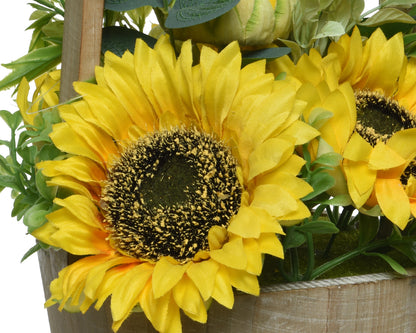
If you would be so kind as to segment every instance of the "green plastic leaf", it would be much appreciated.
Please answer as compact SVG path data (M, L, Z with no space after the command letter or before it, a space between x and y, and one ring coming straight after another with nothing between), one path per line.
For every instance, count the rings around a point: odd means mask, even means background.
M405 240L407 241L403 241L403 239L402 239L392 244L392 247L408 257L411 260L415 263L416 263L416 240L411 241Z
M61 62L62 46L60 45L54 45L38 49L37 49L16 60L11 63L2 65L5 67L12 70L12 72L0 81L0 90L13 86L19 83L24 76L29 81L30 81L50 69L54 67Z
M17 195L14 201L13 208L11 214L12 217L16 217L18 221L19 220L23 217L27 210L29 209L34 205L35 205L38 200L39 199L38 194L28 193L20 193L22 194Z
M331 166L333 167L338 166L342 158L343 157L339 154L334 152L329 152L319 156L313 163L319 164L322 165Z
M309 232L313 234L329 234L338 233L339 229L335 226L335 224L329 221L321 220L313 220L315 221L311 221L299 226L297 226L297 230L303 232Z
M360 25L370 27L377 27L389 23L397 23L416 24L416 22L411 16L400 10L395 8L382 8L375 14L363 22L360 23Z
M20 113L21 112L18 112L12 113L6 110L0 110L0 116L10 128L14 131L18 128L22 121L22 117Z
M51 207L50 203L46 202L41 202L37 204L28 209L25 214L23 219L23 223L28 227L28 232L30 233L32 232L43 225L47 220L45 216L51 212Z
M313 187L314 191L303 198L303 200L309 200L326 191L333 187L335 184L335 180L332 176L325 172L319 172L321 173L314 174L314 176L310 181L310 185Z
M376 235L379 229L379 225L380 225L378 217L370 216L360 213L359 216L359 245L365 245L372 241Z
M272 48L268 48L255 51L245 52L244 52L242 56L242 60L243 66L249 63L263 59L270 60L272 60L281 57L290 53L291 49L287 47L274 47Z
M56 187L48 186L46 183L47 178L44 176L41 170L37 170L35 180L36 187L40 195L44 198L49 201L53 200L55 196L57 188Z
M334 37L343 35L345 32L345 30L342 24L338 22L334 21L327 21L322 27L319 31L314 37L314 39L318 39L328 37Z
M299 231L298 231L296 226L291 227L287 228L285 237L283 239L283 246L285 250L291 249L292 248L296 248L300 246L306 242L306 238L305 234Z
M312 110L310 114L308 119L308 123L313 127L317 129L319 129L324 125L327 120L333 117L333 113L332 112L322 108L317 107Z
M153 48L156 42L156 39L140 32L139 31L118 26L112 26L103 28L102 39L102 51L103 55L106 51L110 51L120 57L128 50L132 53L134 52L135 44L137 39L139 38L145 41L148 45L148 46Z
M159 7L163 8L164 6L163 0L105 0L105 9L122 12L120 11L126 11L145 6Z
M389 6L395 6L406 5L410 5L415 4L415 1L413 0L385 0L381 5L382 7Z
M320 203L323 204L335 206L347 206L352 204L352 202L351 197L347 194L340 194L330 199L326 200Z
M171 29L188 27L206 22L222 15L229 11L239 3L239 0L176 0L173 7L169 11L168 16L165 22L165 26Z
M401 265L395 260L389 256L384 254L378 253L365 253L365 255L370 256L375 256L380 258L387 262L393 270L402 275L408 275L408 273L405 268Z

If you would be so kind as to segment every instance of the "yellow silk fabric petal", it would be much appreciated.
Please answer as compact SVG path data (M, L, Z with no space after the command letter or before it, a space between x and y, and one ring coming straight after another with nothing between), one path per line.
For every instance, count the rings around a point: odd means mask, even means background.
M257 276L249 273L243 270L228 269L229 276L230 282L235 288L246 293L258 296L260 293L260 288L258 282Z
M357 133L353 133L347 145L343 154L343 157L352 161L368 161L370 157L371 153L373 149L370 144Z
M230 309L233 307L234 301L234 295L232 287L230 280L228 269L224 267L220 267L216 275L214 287L212 294L212 298L222 305Z
M249 180L260 174L272 169L279 165L281 160L285 161L293 152L294 147L292 143L288 141L278 138L272 138L265 141L256 147L254 151L250 155L248 160L249 162Z
M251 205L265 210L272 216L279 217L294 211L298 208L298 205L295 198L292 197L289 193L279 186L274 184L263 184L265 185L260 185L255 188L253 194L253 200Z
M205 323L207 319L207 314L205 306L198 289L192 280L185 274L182 279L175 286L172 291L173 298L178 306L182 309L194 320L203 323Z
M226 240L227 235L227 231L225 228L218 226L214 226L210 228L208 235L208 239L209 247L211 251L215 250L220 249Z
M83 182L97 182L107 179L104 171L98 164L87 158L82 156L73 156L64 160L44 161L40 162L36 164L37 169L41 169L44 175L48 177L53 177L61 175L67 175L76 179Z
M233 217L228 227L228 231L245 238L259 238L261 230L260 218L259 213L269 216L267 213L259 209L244 206L239 208L238 214Z
M375 192L378 203L384 215L401 229L403 230L406 226L409 220L411 212L410 211L410 206L408 197L399 179L385 179L381 178L376 180L375 185Z
M106 239L108 235L107 233L83 223L83 222L65 208L63 208L47 215L48 223L52 223L58 230L50 236L52 241L67 252L77 255L82 255L97 254L105 252L111 252L112 250Z
M291 138L295 139L294 144L297 145L301 145L308 142L314 138L319 136L320 132L311 126L302 121L295 120L290 126L289 126L284 130L281 133L281 135L293 137Z
M263 234L262 234L258 241L259 247L262 253L266 253L274 256L279 258L283 258L284 256L283 247L276 234L272 233L265 233Z
M46 182L47 186L57 186L68 189L73 193L82 195L92 199L93 197L98 198L101 189L96 186L90 186L93 184L86 184L68 176L56 176Z
M85 295L90 298L95 300L95 295L97 290L101 284L106 275L108 270L114 267L138 262L137 259L129 257L123 256L114 256L108 260L104 263L91 269L87 276L84 291Z
M170 259L166 257L162 257L156 262L153 274L152 280L153 290L153 294L156 299L163 296L173 288L181 279L183 275L186 271L190 263L184 264L179 264L174 262Z
M27 79L23 77L18 87L17 96L16 102L18 106L23 119L25 123L25 124L29 124L33 125L34 119L37 114L36 110L32 110L27 100L30 88Z
M151 322L156 330L160 332L173 333L181 333L182 331L179 308L174 301L170 292L155 300L152 296L152 286L150 280L144 288L140 296L140 304L147 317Z
M388 146L382 142L378 142L373 149L370 157L369 164L369 168L377 170L384 170L397 167L402 165L406 163L406 161L392 149Z
M151 277L154 266L148 263L142 263L128 269L124 274L113 286L113 290L111 300L111 308L113 320L115 322L124 321L129 315L134 306L139 302L139 297L146 284Z
M246 252L247 261L247 265L245 269L245 271L251 274L258 275L260 275L263 267L263 261L262 254L260 250L260 248L256 239L243 239L243 242L244 248Z
M215 277L217 272L219 268L219 264L212 260L206 260L199 262L191 264L186 272L189 277L194 283L197 287L203 298L205 302L211 297L216 277Z
M415 158L416 154L416 127L411 129L407 129L399 131L393 134L393 136L387 141L387 146L396 152L406 160L409 161L414 158Z
M247 259L245 255L245 251L243 245L243 240L239 236L225 243L221 249L211 251L210 254L212 259L226 266L231 267L237 269L244 269L247 264Z
M369 169L366 162L358 162L344 161L343 166L347 181L348 189L350 196L357 208L360 208L367 201L371 194L373 190L377 175L377 171Z
M95 228L104 229L101 222L102 216L97 207L90 199L84 196L80 195L72 195L64 199L55 198L54 203L66 208L71 213L84 223L90 226Z

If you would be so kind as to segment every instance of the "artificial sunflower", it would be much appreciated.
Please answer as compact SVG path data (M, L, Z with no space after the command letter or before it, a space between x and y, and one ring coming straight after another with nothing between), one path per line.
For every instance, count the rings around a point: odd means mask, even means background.
M352 87L354 94L355 113L354 132L347 140L342 139L341 143L343 156L342 167L348 186L348 192L356 207L367 213L371 209L379 207L384 215L402 229L406 226L411 216L415 216L414 199L414 188L416 145L416 112L416 62L414 58L408 60L404 52L403 37L400 33L388 40L379 28L363 43L359 29L355 28L351 36L345 35L337 42L333 42L329 47L327 56L319 59L312 51L310 56L305 56L303 62L316 65L308 67L311 79L305 79L315 86L322 85L326 80L329 86L340 87L346 84ZM286 71L298 79L300 75L299 69L287 59L282 62L278 59L271 69L276 73ZM337 115L337 106L328 109L334 113L334 122L344 123ZM319 73L327 73L323 80ZM329 136L322 134L326 141Z
M288 82L275 81L273 75L265 73L265 60L241 67L241 54L237 43L232 43L219 53L203 46L198 64L193 66L191 41L184 42L178 59L166 36L162 37L153 50L138 39L134 55L128 52L121 58L106 52L104 66L96 69L96 84L77 82L74 88L84 99L60 107L60 115L64 121L54 126L50 136L55 145L70 156L65 159L41 162L37 165L50 180L48 184L69 189L73 194L54 200L61 208L48 215L48 222L32 234L42 241L84 258L63 269L51 285L51 296L46 305L77 306L83 313L94 303L97 310L110 295L114 331L118 330L133 308L140 307L156 329L163 332L181 332L180 309L193 320L204 323L207 319L207 307L211 298L230 309L234 305L233 287L254 295L259 295L258 276L262 269L262 255L266 253L278 257L283 257L283 250L277 234L283 233L279 220L290 221L307 217L310 213L300 199L313 189L296 176L304 162L294 151L295 145L305 143L319 133L298 119L306 104L296 100L296 90Z

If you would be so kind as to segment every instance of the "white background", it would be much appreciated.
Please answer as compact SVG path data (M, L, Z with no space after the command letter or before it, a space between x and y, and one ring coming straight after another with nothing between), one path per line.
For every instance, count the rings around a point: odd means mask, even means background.
M47 313L43 306L44 298L38 263L36 254L32 256L23 263L19 262L27 250L35 244L33 237L26 234L26 228L22 222L10 217L12 202L10 195L10 191L7 189L0 193L0 291L0 313L2 332L4 327L8 333L19 333L23 332L38 333L50 333L47 317ZM15 0L4 2L0 6L0 64L8 63L26 54L31 36L31 31L24 31L30 24L29 19L32 9L27 3L29 1ZM0 91L0 110L4 109L13 112L18 110L11 96L12 90ZM9 139L9 129L0 119L0 139ZM372 8L379 2L376 0L366 1L368 8ZM0 66L0 79L10 72L6 69ZM0 146L0 153L5 156L9 153L4 147Z

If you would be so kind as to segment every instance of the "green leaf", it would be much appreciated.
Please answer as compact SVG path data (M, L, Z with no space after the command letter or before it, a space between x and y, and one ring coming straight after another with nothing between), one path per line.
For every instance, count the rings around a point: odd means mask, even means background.
M20 186L16 183L16 179L14 176L6 175L0 175L0 186L5 187L7 187L16 190L20 192L21 190Z
M18 128L22 121L22 117L19 111L12 113L8 111L4 110L0 110L0 116L10 128L14 131Z
M402 275L408 275L408 273L405 268L401 265L395 260L389 256L384 254L373 252L375 253L364 253L365 255L370 256L375 256L380 258L387 262L393 270Z
M385 0L385 1L381 3L382 8L383 7L388 6L395 6L406 5L410 5L415 4L415 0Z
M16 217L18 221L19 220L24 216L25 212L37 202L39 198L39 196L31 193L21 193L15 198L14 202L13 207L11 214L12 217Z
M324 165L329 166L335 167L338 166L342 158L343 157L339 154L334 152L329 152L319 156L313 163L314 164Z
M229 11L238 4L239 0L176 0L173 7L169 11L168 16L165 22L165 26L170 29L181 28L192 26L206 22L222 15Z
M40 195L47 200L52 202L55 196L57 189L57 187L48 186L46 183L46 179L47 179L43 174L41 170L37 170L35 179L36 187Z
M365 245L372 241L378 232L380 223L378 217L366 215L361 213L359 213L359 245Z
M245 52L242 55L242 62L243 66L247 65L249 63L263 59L270 60L272 60L281 57L290 53L291 49L287 47L275 47L271 48L267 48L255 51Z
M377 27L389 23L397 23L416 24L416 22L411 16L400 10L395 8L382 8L375 14L363 22L360 23L360 25L370 27Z
M40 243L38 241L36 244L25 253L21 260L22 263L24 261L28 258L33 254L37 252L38 250L42 249L42 247Z
M333 37L340 36L344 34L345 34L345 30L341 23L333 21L327 21L322 27L319 31L314 37L314 39L318 39L328 37Z
M336 206L347 206L352 204L352 202L351 197L347 194L341 194L332 198L321 202L321 204Z
M313 187L314 191L303 198L304 201L311 199L333 187L335 184L335 180L332 176L325 172L319 172L321 173L314 174L314 176L310 181L310 185Z
M408 257L412 262L416 263L416 240L404 240L402 239L392 244L392 247Z
M158 7L163 8L164 6L163 0L105 0L105 9L111 10L114 11L126 11L134 9L139 7L146 6Z
M286 233L286 234L283 239L283 246L285 250L287 250L291 248L296 248L300 246L304 243L306 242L306 238L305 234L297 230L296 226L291 227L287 228Z
M30 81L60 63L62 51L62 45L54 45L38 49L37 49L16 60L11 63L2 65L5 67L12 70L12 72L0 81L0 90L13 86L19 83L24 76L29 81Z
M338 233L339 229L335 226L335 224L329 221L321 220L315 220L313 221L307 222L303 225L297 226L297 230L303 232L309 232L313 234L329 234Z
M23 223L28 227L28 232L30 233L32 232L43 225L43 224L47 222L46 215L50 213L51 211L51 207L50 203L46 202L41 202L37 204L28 209L25 214L23 219Z
M332 112L322 108L318 107L312 110L310 114L308 119L308 123L313 127L319 130L325 123L327 120L333 117L333 113Z
M124 27L114 26L103 28L102 39L102 51L103 55L106 51L110 51L120 57L128 50L132 53L134 52L135 44L137 39L142 39L147 43L149 47L153 48L157 40L151 37L136 30L130 29Z

